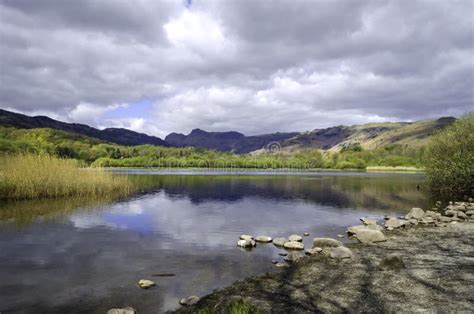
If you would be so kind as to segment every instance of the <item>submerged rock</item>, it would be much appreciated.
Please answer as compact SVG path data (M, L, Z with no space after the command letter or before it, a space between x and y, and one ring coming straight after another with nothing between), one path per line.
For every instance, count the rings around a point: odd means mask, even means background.
M276 247L277 246L283 247L286 242L288 242L288 239L284 238L277 238L273 239L273 243Z
M289 241L302 242L303 238L301 236L297 235L293 234L295 235L291 235L288 237Z
M268 243L272 242L272 238L268 236L257 236L255 239L255 241L264 243Z
M399 254L394 253L387 256L383 258L379 264L379 269L382 270L398 270L404 268L405 268L405 264L402 258Z
M356 238L362 243L370 243L381 242L386 241L386 237L384 235L381 231L377 230L365 229L367 230L361 230L356 234Z
M331 238L314 238L313 241L313 248L320 247L318 248L331 247L335 247L342 246L342 242L339 241Z
M136 310L134 308L130 307L126 307L124 308L114 308L107 311L107 314L135 314L136 312Z
M139 279L138 286L143 289L148 289L152 287L155 287L156 285L153 281L144 279L140 280Z
M295 262L302 258L303 258L303 256L299 254L295 253L291 253L289 254L285 257L284 258L285 261L290 262Z
M239 238L241 240L253 240L253 237L251 235L247 235L243 234L244 235L240 235Z
M353 253L352 252L349 248L343 246L339 246L331 250L330 255L331 258L336 259L342 259L351 258L353 257Z
M307 236L311 235L310 234L309 232L306 232L302 235Z
M408 214L404 217L408 220L412 218L418 219L418 220L424 217L425 216L425 212L420 208L412 208Z
M302 242L290 241L289 241L284 244L284 248L294 250L304 250L304 245Z
M200 298L197 296L191 296L184 298L180 299L179 303L182 305L187 306L193 305L199 302Z

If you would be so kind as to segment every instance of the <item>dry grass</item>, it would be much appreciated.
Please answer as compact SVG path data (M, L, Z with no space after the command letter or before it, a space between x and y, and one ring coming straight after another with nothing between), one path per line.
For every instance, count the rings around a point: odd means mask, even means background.
M67 159L62 159L46 155L35 155L28 154L24 155L12 155L0 157L0 199L35 199L77 196L81 197L113 195L128 195L133 192L134 188L126 176L115 175L102 170L82 168L78 161Z

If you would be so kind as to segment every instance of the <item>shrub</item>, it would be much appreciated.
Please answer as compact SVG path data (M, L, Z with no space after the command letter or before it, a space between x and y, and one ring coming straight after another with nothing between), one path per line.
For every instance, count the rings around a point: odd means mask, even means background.
M474 196L474 112L471 112L434 136L428 146L425 168L428 176L428 184L431 194L436 197L446 200L451 199L460 199L465 196Z

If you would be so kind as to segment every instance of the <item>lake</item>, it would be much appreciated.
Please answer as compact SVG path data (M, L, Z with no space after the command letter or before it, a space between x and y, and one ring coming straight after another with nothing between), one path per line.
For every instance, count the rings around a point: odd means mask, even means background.
M349 172L287 173L278 172L229 174L224 172L171 172L139 170L116 170L117 173L126 174L147 188L147 192L125 200L56 200L7 203L0 204L0 313L105 313L109 308L131 306L141 313L155 313L179 308L178 299L191 295L205 296L214 289L224 287L239 279L277 270L271 261L281 259L277 253L283 251L272 244L260 244L251 251L243 251L236 246L239 234L268 235L274 238L309 232L310 236L304 238L305 246L310 249L313 237L343 235L348 226L360 223L359 218L365 216L381 220L383 216L404 214L412 207L426 207L428 202L416 186L423 183L423 174L390 174ZM156 289L142 290L135 285L139 279L151 279L157 283ZM158 273L175 273L174 277L152 277Z

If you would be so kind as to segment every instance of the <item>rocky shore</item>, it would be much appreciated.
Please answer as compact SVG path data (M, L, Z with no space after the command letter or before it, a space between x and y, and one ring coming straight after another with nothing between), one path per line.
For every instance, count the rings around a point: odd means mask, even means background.
M350 227L347 234L360 242L344 245L335 239L315 238L311 249L306 249L306 258L297 258L290 252L285 260L289 264L277 272L239 281L230 286L202 298L194 304L180 309L176 313L193 313L200 310L204 313L226 313L233 304L248 306L263 313L354 312L415 312L420 311L453 312L471 312L474 307L474 203L455 202L443 209L437 208L425 211L414 207L405 217L386 217L383 226L374 221L362 218L362 225ZM246 237L239 245L247 241L254 245L253 239ZM272 238L258 238L267 241ZM279 244L286 243L280 239Z

